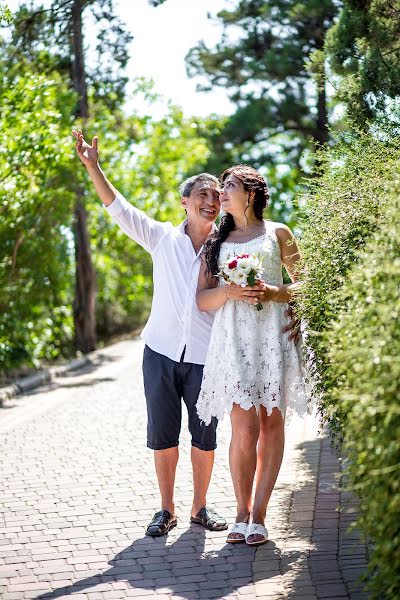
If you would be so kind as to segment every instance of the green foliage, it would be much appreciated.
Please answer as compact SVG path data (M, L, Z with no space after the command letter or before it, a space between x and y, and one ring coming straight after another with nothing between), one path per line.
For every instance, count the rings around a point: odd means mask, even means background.
M7 5L5 6L0 7L0 24L5 23L9 24L11 22L12 18L12 14L10 10Z
M373 543L370 566L373 597L393 600L400 595L400 532L398 516L400 505L398 428L400 423L398 396L400 340L398 324L400 307L400 244L399 209L400 179L399 175L400 139L383 135L379 138L349 134L321 159L322 176L311 181L301 246L304 260L303 283L298 296L299 310L310 326L309 342L319 377L318 386L322 396L321 411L348 460L349 487L360 495L361 510L359 524Z
M360 496L360 515L358 523L372 541L373 547L369 567L374 576L372 582L373 597L397 600L400 594L400 447L398 437L400 425L399 389L400 371L400 224L398 216L400 209L400 183L398 178L394 188L389 191L381 222L363 249L358 263L349 272L346 283L339 296L343 306L324 336L328 351L330 391L330 404L340 407L341 424L344 434L344 451L348 458L347 462L352 488Z
M27 63L32 71L50 75L55 71L62 74L64 79L68 81L73 90L73 48L71 41L72 14L75 4L74 0L53 0L46 8L39 2L27 4L22 3L13 16L12 27L9 33L10 39L0 40L0 49L4 48L8 69L17 73L21 63ZM132 36L115 13L112 0L88 0L82 3L84 20L90 19L95 22L96 44L91 50L93 66L85 65L85 77L87 86L91 87L93 99L112 109L117 109L124 99L126 83L128 79L124 71L129 58L128 49ZM9 46L14 50L7 52Z
M344 103L351 118L361 126L366 127L368 121L375 119L377 115L388 112L388 99L400 100L400 5L397 1L377 0L370 2L361 2L357 0L344 0L338 21L328 33L326 42L325 51L334 72L341 76L336 98Z
M325 87L324 62L320 63L318 86L305 65L313 53L322 51L326 32L332 24L338 9L335 0L314 0L310 2L295 0L274 0L273 2L243 0L234 2L232 8L220 11L215 19L224 27L222 39L213 49L201 42L187 54L188 75L202 75L204 82L201 89L212 90L213 86L223 86L237 107L233 115L228 118L217 136L211 136L212 154L210 171L216 162L219 169L228 164L244 162L264 171L283 194L280 198L273 196L275 203L270 214L287 223L302 175L309 169L315 143L321 145L328 141L328 108Z
M71 334L70 287L70 264L66 229L69 225L72 199L68 174L68 164L72 158L72 149L65 135L69 122L60 110L74 104L74 98L67 90L59 77L49 80L39 76L22 75L14 82L3 76L0 89L2 143L0 147L0 170L1 176L0 203L0 371L26 362L36 364L39 357L53 358L69 345Z
M189 74L198 74L208 77L203 89L209 89L215 85L224 87L238 107L232 119L227 124L233 135L231 141L235 146L242 142L251 141L253 145L270 140L271 136L283 133L290 137L286 142L287 147L297 146L297 153L301 155L303 148L309 144L310 137L321 143L327 139L327 120L325 100L315 88L305 63L313 51L323 49L326 32L332 24L337 11L337 4L332 0L302 2L298 0L276 0L268 3L259 0L238 2L234 8L220 11L216 18L224 27L223 39L212 50L202 42L188 53L187 60ZM264 148L264 160L272 155Z
M72 61L70 31L75 3L71 0L53 0L49 6L21 4L12 20L11 27L4 32L0 44L2 50L0 103L4 106L0 126L6 133L0 152L0 163L4 186L0 199L2 212L0 282L2 286L0 328L0 371L6 372L12 367L38 365L40 361L73 352L71 310L74 294L75 264L73 208L77 191L85 188L85 204L89 214L88 225L94 264L97 270L97 301L98 335L103 339L142 323L149 310L151 298L151 261L149 255L117 229L106 214L83 167L75 155L70 131L76 109L76 95L67 90L73 88ZM102 157L108 174L120 190L135 204L156 218L177 221L184 215L174 187L189 171L202 169L208 154L201 132L207 126L201 121L192 123L184 119L180 109L171 106L166 117L158 121L135 114L126 117L120 110L126 78L122 70L127 64L127 49L131 36L113 13L113 0L91 0L82 4L83 14L95 20L98 59L87 72L91 120L84 125L87 135L98 134L103 145ZM138 93L146 93L150 115L155 95L145 82L138 82Z
M380 141L350 133L332 149L321 156L321 176L309 181L309 193L305 199L305 220L302 238L302 250L305 269L300 306L307 319L310 329L310 339L320 362L320 371L324 374L329 365L326 355L327 348L325 340L321 334L335 318L343 303L339 290L345 284L348 272L352 268L369 237L378 226L383 215L388 196L398 180L398 166L399 151L396 139ZM326 406L326 415L333 419L333 408Z

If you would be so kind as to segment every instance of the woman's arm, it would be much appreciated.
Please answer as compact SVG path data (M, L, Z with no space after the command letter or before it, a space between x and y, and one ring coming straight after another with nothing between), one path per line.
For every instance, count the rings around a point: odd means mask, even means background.
M296 265L300 258L300 252L295 237L289 228L283 224L278 224L276 230L276 234L281 250L281 259L288 273L292 283L288 284L274 285L265 284L263 297L261 301L289 302L292 298L293 294L300 284L297 280L296 273Z
M207 273L205 260L203 254L201 261L196 296L196 300L199 310L204 311L210 311L215 310L221 306L226 302L226 295L224 289L225 286L218 286L218 281L216 277L211 276Z
M207 273L206 264L203 255L201 263L196 296L197 307L202 311L213 311L219 309L229 299L242 300L252 304L259 302L264 292L258 286L250 287L251 286L242 287L234 284L218 286L218 278L211 276Z

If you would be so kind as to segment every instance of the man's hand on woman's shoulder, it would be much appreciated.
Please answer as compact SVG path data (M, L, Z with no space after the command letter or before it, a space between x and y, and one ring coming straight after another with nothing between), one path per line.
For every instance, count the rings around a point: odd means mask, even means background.
M290 304L288 308L285 312L285 315L290 319L289 323L281 330L284 332L290 332L288 339L293 340L295 344L299 341L301 334L300 325L301 323L300 318L297 317L293 308Z

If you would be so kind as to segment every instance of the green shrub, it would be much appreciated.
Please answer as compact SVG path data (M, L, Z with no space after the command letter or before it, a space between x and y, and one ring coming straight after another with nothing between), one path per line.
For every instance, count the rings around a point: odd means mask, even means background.
M399 217L400 199L398 195L391 195L381 225L366 244L359 262L351 271L340 295L343 306L331 326L324 335L327 346L331 387L329 391L331 402L340 408L344 415L343 426L344 451L348 458L348 468L352 489L360 496L360 515L358 523L373 541L370 567L374 575L372 582L376 597L400 598L400 446L398 436L400 429L400 407L399 403L400 379L400 225Z
M399 139L382 140L365 137L356 137L340 143L325 155L322 176L312 182L308 212L302 240L304 262L303 285L299 293L299 309L309 326L309 347L315 358L323 418L329 422L335 440L342 442L342 451L347 458L348 487L360 497L360 512L357 523L372 542L369 583L373 597L396 599L400 596L400 488L398 477L400 453L398 440L400 409L398 404L400 371L400 297L400 213Z
M384 216L388 201L399 187L398 167L400 155L399 140L381 141L365 136L361 137L349 134L345 139L321 156L322 174L310 181L309 192L306 199L306 211L301 239L301 246L304 266L302 276L303 284L298 298L299 312L307 320L309 333L309 344L314 354L320 380L318 386L322 394L321 411L324 418L330 422L332 431L340 436L342 415L338 406L331 401L327 390L335 383L330 380L327 352L331 343L322 334L336 318L345 301L339 291L346 282L348 271L354 267L368 239L379 226Z

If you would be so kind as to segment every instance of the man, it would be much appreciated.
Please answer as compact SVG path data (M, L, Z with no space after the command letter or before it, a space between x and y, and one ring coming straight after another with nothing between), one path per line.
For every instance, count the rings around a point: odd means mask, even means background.
M194 491L191 520L211 530L219 531L227 528L226 520L206 505L206 497L213 466L217 423L215 418L209 426L200 423L196 410L196 403L200 388L214 314L199 311L195 299L202 247L215 228L215 221L220 211L218 178L205 173L187 179L181 187L181 200L188 217L179 227L155 221L126 201L104 175L98 163L98 138L94 137L91 146L86 142L80 130L72 132L75 138L78 156L87 169L99 196L111 217L127 235L143 246L152 255L154 290L151 313L142 335L145 341L143 373L148 416L147 446L154 451L155 466L161 498L161 511L156 512L145 533L151 536L165 535L177 523L174 500L174 482L179 453L178 449L181 420L181 399L187 406L192 445L191 454ZM292 322L286 329L294 327Z

